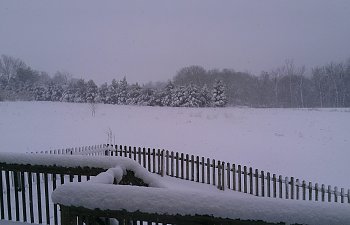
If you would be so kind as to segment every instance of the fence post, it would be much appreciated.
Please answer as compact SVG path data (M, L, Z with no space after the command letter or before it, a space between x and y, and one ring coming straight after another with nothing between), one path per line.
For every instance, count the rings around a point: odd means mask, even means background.
M309 201L313 200L312 199L312 182L309 182L309 188L308 186L309 190Z
M344 203L344 188L341 188L341 203Z
M270 172L267 172L267 197L271 197L271 193L270 182L271 177L270 179Z
M143 157L142 156L143 160L143 167L146 168L147 168L146 161L146 149L144 146L143 149L142 153Z
M151 151L149 147L147 150L147 155L148 167L148 171L151 172L152 171L151 168Z
M138 160L137 159L137 153L136 149L138 148L134 147L133 147L134 161Z
M265 195L265 180L264 171L261 171L261 194L263 198Z
M181 179L184 179L184 155L185 154L181 153Z
M130 160L132 157L132 147L130 146L128 147L129 155Z
M303 196L303 200L306 200L306 183L304 179L302 182L302 190L303 194L302 192Z
M328 191L327 189L328 195L328 202L331 202L331 185L328 185Z
M318 201L318 190L319 186L318 188L318 183L315 183L315 201Z
M179 178L179 154L180 153L176 152L176 177Z
M350 203L350 189L348 189L347 198L348 196L348 203Z
M154 148L152 149L153 163L153 173L156 173L156 152Z

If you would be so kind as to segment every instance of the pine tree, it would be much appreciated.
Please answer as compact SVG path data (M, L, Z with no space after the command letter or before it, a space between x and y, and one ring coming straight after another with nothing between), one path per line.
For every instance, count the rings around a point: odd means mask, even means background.
M212 98L212 100L214 107L223 107L227 104L227 100L225 92L225 88L223 82L220 80L216 80L213 87Z
M127 99L126 104L131 105L137 105L141 94L141 88L138 84L138 83L131 85L127 94Z
M161 105L164 106L171 106L172 102L172 92L175 87L173 83L170 80L164 89L162 94Z
M183 106L186 102L186 97L185 93L186 89L184 86L180 86L173 89L172 93L171 104L172 107L179 107Z
M96 84L95 84L93 80L89 80L86 85L86 102L91 103L92 103L96 102L98 94L98 88Z
M200 92L200 102L201 100L200 106L203 107L210 107L212 104L212 97L211 93L208 88L206 84L202 87L202 88Z
M184 102L183 106L188 107L199 107L201 105L200 94L200 93L197 86L193 84L191 84L187 86L185 90L185 104Z
M111 85L109 85L107 94L106 101L109 104L117 104L118 102L118 90L119 86L118 82L114 79L113 78Z
M117 104L124 105L125 105L127 101L127 97L128 91L127 93L128 85L126 79L126 77L124 77L123 80L120 81L118 90L117 95Z
M106 104L108 103L107 97L108 93L108 87L107 83L103 83L105 84L102 84L98 90L98 96L96 100L98 102L100 102Z

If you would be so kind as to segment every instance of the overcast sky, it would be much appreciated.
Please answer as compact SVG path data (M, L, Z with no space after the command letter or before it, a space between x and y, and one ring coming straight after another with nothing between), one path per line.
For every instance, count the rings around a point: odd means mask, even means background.
M310 67L327 63L331 61L343 61L350 57L350 0L293 0L285 1L281 0L229 1L182 0L172 1L168 0L120 1L92 1L82 0L36 1L0 0L0 54L5 54L20 58L36 69L53 73L58 70L68 71L78 78L93 79L99 83L126 76L129 82L165 81L169 79L182 67L189 65L202 65L205 69L220 68L229 68L256 73L279 66L287 59L293 59L296 64Z

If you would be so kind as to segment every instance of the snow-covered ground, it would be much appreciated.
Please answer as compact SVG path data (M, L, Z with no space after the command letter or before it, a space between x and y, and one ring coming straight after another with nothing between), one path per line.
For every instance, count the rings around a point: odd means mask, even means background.
M98 105L95 117L91 115L89 104L38 102L0 102L0 152L22 152L39 151L62 148L106 143L108 139L108 132L112 131L112 142L118 144L162 148L174 151L189 153L252 167L286 176L292 176L310 181L334 185L346 188L350 187L350 179L348 179L349 164L350 124L350 109L261 109L239 108L184 108L144 107L105 105Z

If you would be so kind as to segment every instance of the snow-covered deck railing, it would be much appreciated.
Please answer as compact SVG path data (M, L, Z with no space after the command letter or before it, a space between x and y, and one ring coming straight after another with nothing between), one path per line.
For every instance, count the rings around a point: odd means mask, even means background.
M96 157L76 155L64 155L34 154L0 153L0 219L13 220L34 223L59 224L59 212L57 206L53 204L50 197L53 190L59 185L69 182L78 181L78 182L90 180L90 176L95 176L117 165L125 165L126 169L140 171L141 166L137 163L129 159L110 157Z
M283 199L276 199L258 198L240 193L225 192L217 190L208 192L199 188L173 187L164 183L164 178L151 174L143 168L132 166L134 175L146 182L148 186L113 185L120 182L128 167L124 164L108 170L100 174L90 181L79 183L71 183L60 186L52 194L53 201L61 206L62 214L62 224L76 225L86 223L96 224L98 220L103 224L113 224L117 221L121 224L144 224L144 222L155 222L165 224L235 224L240 225L247 224L251 225L258 224L276 224L281 222L289 224L332 225L347 224L350 220L349 209L348 205L332 203L326 204L313 202L295 201L291 202Z

